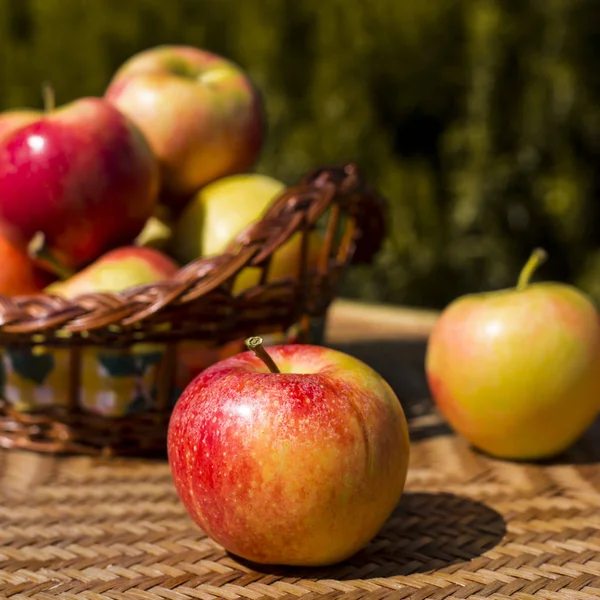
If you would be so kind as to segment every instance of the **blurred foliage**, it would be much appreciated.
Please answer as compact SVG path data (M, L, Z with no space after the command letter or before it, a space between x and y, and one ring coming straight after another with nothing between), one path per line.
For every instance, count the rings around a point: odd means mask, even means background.
M600 233L598 165L600 161L600 31L597 0L376 0L361 2L335 0L0 0L0 109L41 105L40 83L51 80L60 104L82 95L101 95L115 69L134 52L161 43L193 44L223 54L242 65L263 91L271 128L258 169L290 183L318 164L354 160L390 200L390 235L374 266L354 270L345 283L343 294L372 300L440 308L458 294L512 285L533 246L542 245L551 255L539 276L577 283L600 301Z

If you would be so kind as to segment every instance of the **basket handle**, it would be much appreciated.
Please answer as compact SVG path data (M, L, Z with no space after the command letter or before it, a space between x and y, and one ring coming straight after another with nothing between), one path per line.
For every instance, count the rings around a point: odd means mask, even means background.
M356 163L350 162L342 166L318 168L310 173L302 180L302 184L320 188L333 185L337 193L345 196L345 208L348 214L354 218L357 225L355 247L350 264L371 264L375 256L382 246L388 232L386 224L387 202L385 198L368 185L362 177Z

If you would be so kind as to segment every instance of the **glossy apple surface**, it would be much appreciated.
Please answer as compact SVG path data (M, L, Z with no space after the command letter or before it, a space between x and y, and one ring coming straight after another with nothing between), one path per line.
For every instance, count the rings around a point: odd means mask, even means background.
M142 229L154 210L158 188L158 165L140 131L110 103L98 98L85 98L64 106L15 131L0 143L0 221L3 231L26 244L39 231L44 233L49 249L60 262L69 267L75 268L88 263L109 249L131 242Z
M503 459L538 459L559 454L573 444L591 424L600 409L600 324L595 306L584 294L572 286L554 282L532 283L524 288L468 295L455 300L442 313L429 338L426 359L426 371L432 396L442 414L453 428L481 450Z
M341 352L319 346L291 345L270 346L267 350L282 372L272 374L252 352L245 352L219 362L202 372L185 390L174 408L168 431L169 460L177 492L190 515L206 534L235 555L260 563L299 565L322 565L336 563L354 554L374 537L397 504L405 484L409 454L407 425L400 403L389 385L366 364Z
M261 101L255 88L241 68L225 58L195 47L167 45L148 49L133 56L121 66L106 90L105 97L133 120L145 134L162 167L163 186L171 198L188 197L209 182L229 174L246 171L256 163L263 141L263 122Z
M100 292L117 293L132 287L153 283L167 279L175 274L179 267L173 260L161 252L152 248L132 246L128 246L115 249L106 253L94 262L65 280L54 282L46 288L46 292L71 299L83 294Z
M11 110L0 113L0 143L16 130L37 120L41 117L41 113L38 111L26 109L19 110Z

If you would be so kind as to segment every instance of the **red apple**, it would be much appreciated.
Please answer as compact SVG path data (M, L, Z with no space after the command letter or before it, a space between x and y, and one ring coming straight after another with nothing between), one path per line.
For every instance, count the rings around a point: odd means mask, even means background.
M49 250L64 265L75 268L88 263L109 249L130 242L138 235L153 212L157 198L159 172L157 163L145 139L135 125L106 100L95 98L84 98L43 115L36 121L14 131L0 143L0 228L26 245L39 230L44 233Z
M247 343L260 357L246 351L208 367L184 390L173 411L168 431L168 456L176 489L189 514L205 533L230 552L253 562L296 565L327 565L348 558L372 539L395 507L404 489L409 453L407 425L401 405L389 385L370 367L353 357L326 347L295 344L271 346L267 355L260 338L251 338Z
M105 97L126 114L138 125L147 138L162 167L162 180L167 199L187 198L205 184L223 176L248 170L256 163L263 141L263 122L261 101L257 91L241 68L223 57L194 47L165 45L145 50L126 61L117 72L106 90Z
M71 299L80 295L88 293L103 292L118 293L132 287L162 281L172 276L178 271L179 267L172 259L156 249L147 247L125 246L108 252L86 267L61 281L54 282L46 288L47 292Z
M18 129L39 119L42 114L38 111L26 109L19 110L13 110L0 113L0 143L11 134Z
M4 235L0 235L0 294L8 296L25 295L39 293L50 281L50 276L37 268L32 260L22 248Z
M537 459L559 454L576 441L592 423L600 408L600 324L596 309L589 298L573 286L553 282L527 283L532 271L543 258L543 253L535 252L523 271L517 288L463 296L450 304L442 313L429 338L426 359L426 371L432 395L440 411L452 427L478 448L492 455L506 459Z

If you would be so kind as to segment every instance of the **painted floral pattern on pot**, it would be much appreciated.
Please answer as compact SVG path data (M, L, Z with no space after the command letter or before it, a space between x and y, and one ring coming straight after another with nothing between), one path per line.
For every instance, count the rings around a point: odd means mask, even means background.
M89 412L105 416L116 417L152 409L155 398L155 384L158 369L165 347L157 344L138 344L127 349L86 349L82 357L80 391L79 399L81 406Z
M108 417L119 417L149 410L154 408L160 364L165 352L164 344L139 343L126 349L89 347L81 349L79 404L84 411ZM68 405L71 361L71 350L64 348L34 347L0 348L0 394L16 408L25 412L51 406L64 406ZM178 343L174 386L171 393L171 403L175 403L186 386L204 369L218 361L245 350L244 340L236 340L216 348L208 347L200 341L191 340ZM265 336L266 345L295 341L295 335L292 331L287 334L279 333Z
M35 347L11 348L2 349L0 356L0 383L3 397L19 410L28 411L41 407L52 405L66 405L68 400L69 370L70 352L65 349L55 349L39 346Z
M81 350L81 364L79 398L80 406L87 411L105 416L117 417L152 408L155 396L155 384L158 368L164 349L163 345L138 344L128 349L116 349L88 347ZM71 362L70 350L59 348L40 347L3 349L0 355L0 383L3 397L21 411L29 411L48 406L64 406L68 403Z

